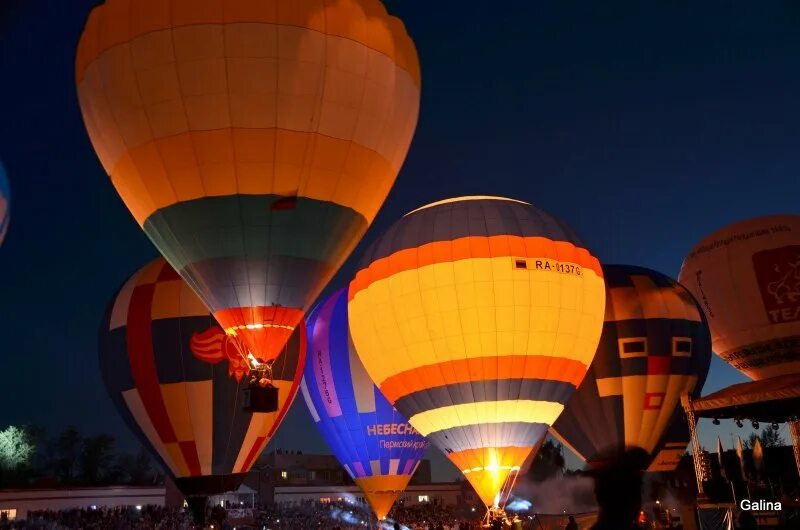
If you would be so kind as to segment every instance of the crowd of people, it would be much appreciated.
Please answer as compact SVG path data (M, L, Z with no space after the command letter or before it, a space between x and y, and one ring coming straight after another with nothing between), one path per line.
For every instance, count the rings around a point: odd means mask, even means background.
M170 508L158 506L72 509L56 511L30 511L24 521L0 521L0 530L111 530L194 530L191 514L182 509Z
M274 530L362 530L375 527L371 515L365 506L343 501L327 503L311 502L255 508L246 512L252 514L251 520L243 521L230 520L224 510L214 509L208 512L205 526L196 525L188 509L156 506L72 509L56 511L29 511L25 520L14 520L0 519L0 530L199 530L212 528L220 530L252 528ZM381 530L474 530L480 527L480 514L477 510L467 515L452 508L430 505L418 505L407 507L397 507L381 525ZM517 528L535 528L526 522Z
M316 529L351 530L363 530L372 517L367 507L343 501L326 503L310 502L287 505L278 505L257 510L257 519L258 527L274 530ZM382 530L465 530L477 529L477 521L460 516L451 508L429 505L420 505L412 507L399 507L394 509L382 524Z

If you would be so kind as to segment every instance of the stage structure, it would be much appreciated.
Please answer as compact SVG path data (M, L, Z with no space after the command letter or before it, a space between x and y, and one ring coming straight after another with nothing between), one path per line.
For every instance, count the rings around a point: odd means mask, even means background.
M754 424L769 424L788 423L798 472L800 475L800 374L787 374L766 379L736 384L701 398L694 399L688 394L682 395L682 402L686 415L691 435L698 489L699 493L703 494L703 481L708 478L702 463L703 453L697 437L696 424L698 418L731 419L741 422L748 421Z

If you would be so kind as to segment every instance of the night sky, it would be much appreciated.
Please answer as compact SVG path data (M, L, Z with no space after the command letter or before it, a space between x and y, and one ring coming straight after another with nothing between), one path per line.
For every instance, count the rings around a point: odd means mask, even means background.
M445 197L466 194L504 195L528 201L571 223L603 262L638 264L676 277L684 255L701 237L730 222L762 214L799 213L800 174L800 6L795 2L696 2L684 9L647 2L489 2L395 0L387 4L404 20L419 49L423 75L422 115L408 159L390 197L353 258L397 217L422 204ZM12 184L12 224L0 256L0 425L34 423L54 432L72 423L87 433L112 432L126 449L135 443L105 394L97 364L97 330L105 305L120 283L157 253L125 208L97 160L84 129L75 92L73 72L74 50L86 17L96 0L4 0L0 12L0 154ZM300 398L270 447L326 451ZM715 358L704 393L745 379ZM730 433L750 434L727 421L717 428L704 421L701 442L714 448L718 433L730 448ZM353 272L352 258L330 287L342 286Z

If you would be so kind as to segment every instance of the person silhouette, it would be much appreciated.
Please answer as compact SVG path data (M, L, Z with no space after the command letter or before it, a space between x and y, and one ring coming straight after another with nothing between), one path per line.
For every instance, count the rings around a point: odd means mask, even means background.
M592 460L586 473L594 479L594 491L598 506L598 518L591 530L631 530L639 528L636 521L641 511L642 476L649 463L649 454L639 447L631 447L623 450L615 449L603 451Z
M578 526L574 516L570 515L569 517L568 515L568 523L565 528L565 530L578 530Z

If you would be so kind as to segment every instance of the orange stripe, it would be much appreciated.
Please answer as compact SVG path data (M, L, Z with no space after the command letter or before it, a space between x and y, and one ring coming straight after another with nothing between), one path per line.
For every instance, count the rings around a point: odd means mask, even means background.
M250 23L292 26L343 38L360 44L394 59L400 67L412 74L419 86L419 63L415 46L401 20L388 14L380 0L359 0L355 2L330 2L321 10L321 0L285 0L278 2L266 2L259 0L223 2L219 0L117 0L107 2L94 8L88 17L76 54L76 77L80 81L87 66L98 56L111 48L156 31L196 25Z
M263 436L256 439L246 458L242 467L242 472L248 472L252 464L260 452L263 445L267 438Z
M496 379L542 379L565 382L578 386L586 375L587 366L575 360L539 355L509 355L497 357L482 357L454 360L419 367L396 374L388 378L380 384L380 390L392 404L396 403L400 398L418 391L445 385Z
M357 293L373 283L401 272L415 269L434 264L474 258L516 257L549 259L572 263L595 272L598 277L603 277L602 269L598 260L585 249L564 241L555 241L548 238L535 236L527 237L511 235L485 236L469 236L453 240L432 242L416 247L400 250L386 257L375 260L366 268L359 271L350 285L349 297L351 301Z

